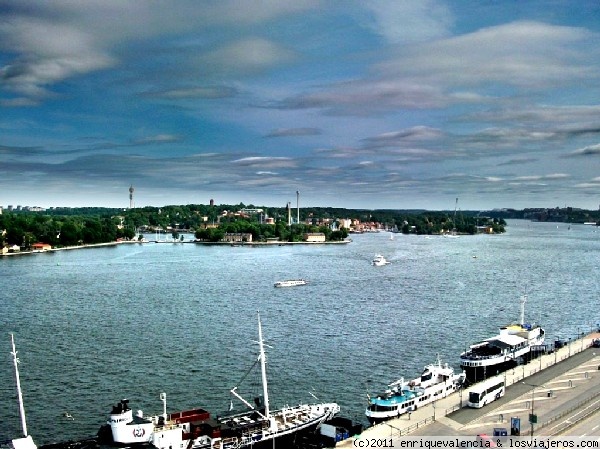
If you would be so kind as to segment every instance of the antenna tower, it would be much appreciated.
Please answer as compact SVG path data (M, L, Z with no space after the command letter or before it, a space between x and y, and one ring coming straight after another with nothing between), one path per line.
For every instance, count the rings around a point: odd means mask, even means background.
M134 208L134 204L133 197L134 189L132 185L130 185L129 192L129 198L130 202L129 204L129 208L132 209Z

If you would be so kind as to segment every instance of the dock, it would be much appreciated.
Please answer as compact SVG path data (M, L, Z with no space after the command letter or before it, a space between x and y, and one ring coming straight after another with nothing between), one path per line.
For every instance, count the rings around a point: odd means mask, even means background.
M507 393L501 398L479 409L466 408L469 388L455 392L446 397L412 412L365 429L362 433L337 443L335 449L357 447L355 440L377 439L400 440L404 437L447 436L474 436L480 434L492 435L495 428L507 428L510 436L512 417L520 421L520 436L530 435L545 436L557 435L576 422L600 410L600 348L592 347L593 340L600 338L600 332L595 332L581 337L550 353L546 353L527 363L501 373L498 377L504 377ZM530 414L536 414L537 424L530 424Z

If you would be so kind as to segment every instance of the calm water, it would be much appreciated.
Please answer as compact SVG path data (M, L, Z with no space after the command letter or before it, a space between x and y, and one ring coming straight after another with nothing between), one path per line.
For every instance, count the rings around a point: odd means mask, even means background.
M519 295L527 293L526 319L544 324L550 341L556 336L566 338L600 323L599 304L600 233L592 226L510 221L506 235L450 238L395 235L392 241L389 233L354 235L349 245L287 246L266 248L205 246L190 244L138 244L0 259L0 399L0 439L17 435L20 431L8 332L15 332L29 430L38 444L93 435L105 420L112 404L127 396L133 408L154 414L161 412L160 392L166 391L169 411L201 405L217 415L230 407L229 389L238 384L257 356L257 309L261 312L265 337L269 345L268 368L271 403L275 406L312 401L311 393L323 401L335 400L342 405L344 415L363 421L367 387L372 391L401 376L414 377L438 355L457 368L459 353L471 342L494 334L498 326L519 319ZM299 277L310 279L311 285L287 289L273 289L274 281ZM369 265L375 253L383 253L392 263L382 268ZM255 378L252 374L239 388L252 399ZM70 421L62 415L68 411L75 419Z

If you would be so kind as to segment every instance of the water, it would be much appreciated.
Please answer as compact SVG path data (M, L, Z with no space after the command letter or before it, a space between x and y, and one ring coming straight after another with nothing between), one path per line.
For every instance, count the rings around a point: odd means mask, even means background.
M8 332L15 333L29 431L38 444L94 435L117 400L128 397L133 408L154 414L161 412L160 392L167 392L168 410L202 406L218 415L230 406L229 389L237 385L257 357L257 310L261 313L265 338L272 347L268 351L269 388L272 407L313 401L312 393L322 401L338 401L344 415L363 422L367 388L372 392L400 377L417 377L424 365L435 361L437 355L457 368L459 354L470 343L495 334L498 326L519 319L519 297L527 292L526 319L544 324L549 339L572 337L597 326L600 254L600 233L592 226L512 221L505 235L452 238L395 235L392 241L389 233L354 235L349 245L249 247L209 246L190 244L134 244L0 259L0 361L0 439L18 435L20 430ZM308 286L275 290L274 281L299 277L311 280ZM239 388L250 399L259 392L253 374ZM369 264L375 253L382 253L392 264L376 268ZM238 411L243 405L233 400ZM74 419L63 417L67 411Z

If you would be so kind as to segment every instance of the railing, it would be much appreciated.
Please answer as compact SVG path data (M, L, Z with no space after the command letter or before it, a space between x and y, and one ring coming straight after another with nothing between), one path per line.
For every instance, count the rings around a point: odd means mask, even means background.
M581 401L564 411L539 425L536 430L538 431L546 427L552 423L558 420L580 408L584 405L593 401L600 396L600 391L598 391L587 398ZM572 421L565 422L565 424L552 433L548 436L555 436L575 425L600 409L600 401L598 401L593 408ZM529 429L528 434L532 433Z
M431 423L435 421L433 417L428 417L416 423L403 429L397 429L398 431L398 436L406 435L419 428Z

